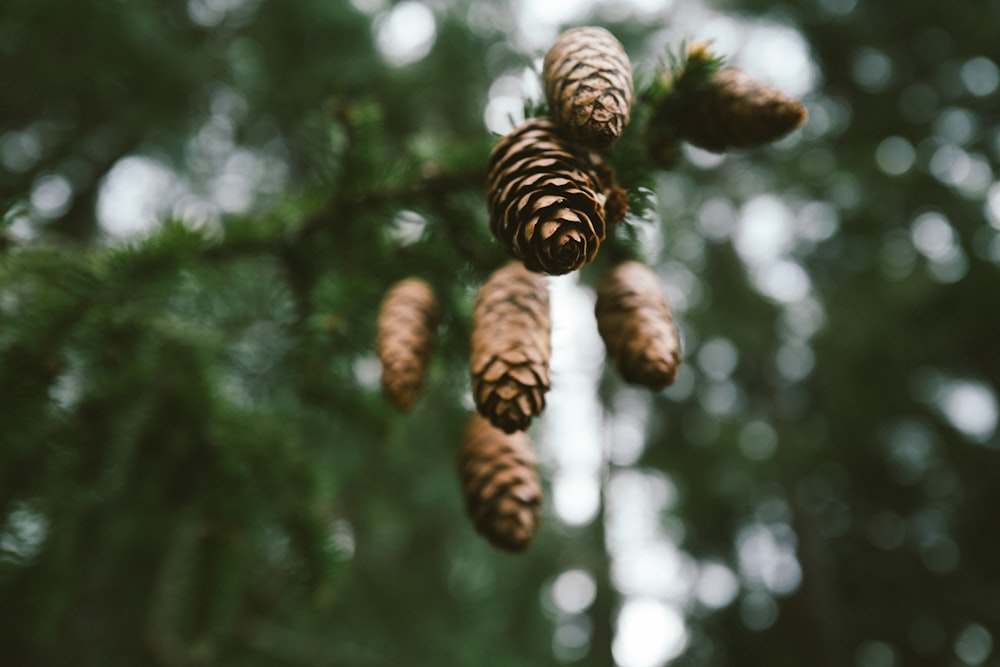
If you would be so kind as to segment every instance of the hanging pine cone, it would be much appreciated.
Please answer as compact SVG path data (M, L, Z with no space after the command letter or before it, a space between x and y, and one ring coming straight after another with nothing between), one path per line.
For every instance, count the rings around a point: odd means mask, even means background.
M624 380L658 391L673 383L680 360L680 348L675 325L657 276L649 267L633 260L618 265L607 274L598 287L595 311L599 332L605 343L608 354Z
M434 294L427 283L417 278L409 278L396 283L386 294L382 302L377 324L377 352L382 365L381 380L385 396L397 408L402 411L409 410L422 388L425 374L436 336L438 308Z
M735 68L723 68L716 71L691 95L692 99L684 105L676 120L678 130L683 139L704 149L715 152L756 147L777 140L802 125L807 117L807 111L800 102L767 83L755 79ZM698 43L688 50L686 68L696 72L704 62L709 67L719 59L709 52L706 44Z
M471 351L472 392L478 411L494 425L508 433L527 428L533 416L538 415L544 407L544 394L549 390L548 364L551 351L548 289L544 277L529 271L519 262L512 262L494 272L481 289L474 306Z
M488 164L487 195L490 211L491 230L512 256L522 260L529 270L557 275L572 272L594 258L602 241L606 238L605 207L606 193L624 194L613 182L612 172L598 155L578 150L564 136L552 121L540 118L528 120L500 140L493 149ZM616 216L623 217L627 204L615 210Z
M548 105L553 119L564 128L571 139L596 150L606 150L616 141L628 123L633 96L633 86L631 65L623 46L611 33L601 27L582 27L568 30L562 33L545 56L543 68L543 77Z
M540 522L542 492L530 443L524 432L505 434L478 415L473 415L467 427L460 452L459 473L466 509L478 532L496 547L513 552L523 551L530 543Z

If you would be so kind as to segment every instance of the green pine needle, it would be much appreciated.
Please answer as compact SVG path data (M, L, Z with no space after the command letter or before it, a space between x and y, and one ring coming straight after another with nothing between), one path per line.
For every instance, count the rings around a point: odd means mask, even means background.
M685 39L676 51L669 51L657 74L651 83L647 94L654 103L659 103L668 97L684 97L698 91L725 65L725 58L711 51L709 42L696 42L689 46Z

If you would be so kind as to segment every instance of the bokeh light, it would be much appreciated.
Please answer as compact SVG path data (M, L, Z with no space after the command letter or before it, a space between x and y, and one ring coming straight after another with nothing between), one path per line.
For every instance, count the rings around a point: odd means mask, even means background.
M389 11L376 17L373 27L375 34L376 45L383 56L392 66L401 67L420 61L431 51L436 37L437 29L434 15L426 5L415 0L407 0L396 5Z
M618 616L612 650L616 664L620 667L658 667L683 652L689 638L683 616L675 607L650 598L631 598L624 602Z

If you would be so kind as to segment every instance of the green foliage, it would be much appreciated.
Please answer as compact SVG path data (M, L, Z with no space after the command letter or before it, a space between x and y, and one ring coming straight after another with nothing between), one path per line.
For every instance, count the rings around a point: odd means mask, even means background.
M523 73L532 56L509 3L433 3L435 42L426 57L390 66L377 38L391 7L365 12L346 2L147 2L9 0L0 23L0 204L0 637L5 665L487 665L612 664L617 612L634 595L621 580L675 548L687 644L672 665L912 665L993 664L1000 617L994 571L1000 552L990 536L998 499L996 309L998 140L995 32L1000 3L956 7L921 1L899 7L823 2L793 7L746 0L725 7L735 35L776 24L803 36L815 67L809 125L772 147L711 160L676 141L669 116L722 63L717 55L686 49L654 71L639 56L662 51L663 22L625 20L610 25L636 60L637 101L631 124L608 158L632 205L595 260L577 276L584 295L612 262L635 257L654 265L667 287L684 340L685 362L676 386L654 397L622 386L612 371L602 375L601 507L592 522L574 526L554 509L561 464L551 445L552 422L534 431L548 496L542 531L528 553L514 557L491 550L464 517L454 466L467 411L470 311L475 289L507 258L489 232L482 185L493 137L482 121L494 80ZM377 307L388 285L411 274L428 280L442 304L443 320L424 395L409 415L395 414L379 395L374 342ZM170 175L155 224L124 238L101 218L113 172L139 156ZM611 517L619 473L668 502L653 512L655 544L645 561L621 561ZM570 613L553 602L552 581L571 568L586 570L597 586L592 605ZM711 562L736 574L734 598L713 606L692 592ZM776 543L794 560L766 560L764 576L745 562ZM656 142L673 147L669 172L647 149ZM631 457L614 452L633 430L643 441ZM525 115L545 114L544 102L526 98ZM652 575L640 595L665 596ZM556 390L578 379L555 375ZM761 238L776 244L755 257Z

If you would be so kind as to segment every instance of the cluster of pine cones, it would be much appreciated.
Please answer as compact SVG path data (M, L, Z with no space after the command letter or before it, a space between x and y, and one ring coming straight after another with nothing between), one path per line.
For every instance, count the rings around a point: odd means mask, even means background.
M473 397L478 413L469 421L460 452L459 475L468 513L479 532L498 548L516 552L528 547L540 521L542 494L533 452L525 431L544 407L549 388L550 322L548 286L543 274L558 275L575 271L594 259L611 226L625 217L629 199L616 182L605 157L629 124L634 97L631 64L621 43L604 28L582 27L563 32L545 56L542 74L550 118L529 118L497 142L488 161L487 192L491 230L514 260L493 273L481 287L473 309L470 365ZM652 162L665 163L681 140L715 151L756 146L773 141L801 124L806 112L800 103L734 69L723 69L703 44L690 48L681 66L663 72L646 97L655 107L644 136ZM623 380L659 391L673 382L680 360L680 344L657 274L639 261L626 261L613 266L599 282L595 310L598 328L610 358ZM421 279L408 278L394 285L385 295L379 317L377 344L385 395L399 410L408 410L420 392L435 337L439 310L432 289Z

